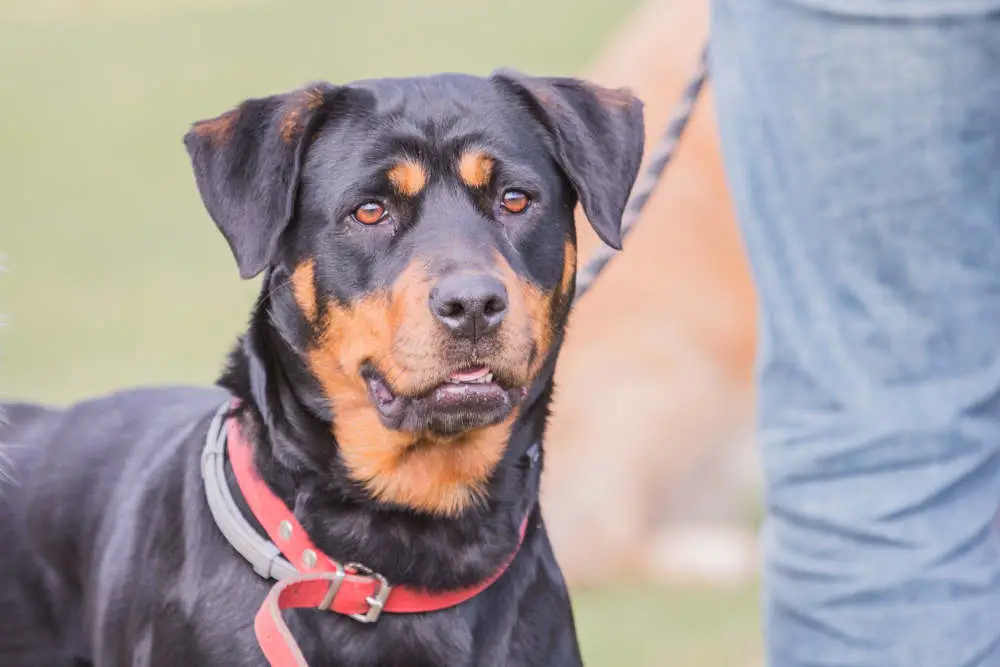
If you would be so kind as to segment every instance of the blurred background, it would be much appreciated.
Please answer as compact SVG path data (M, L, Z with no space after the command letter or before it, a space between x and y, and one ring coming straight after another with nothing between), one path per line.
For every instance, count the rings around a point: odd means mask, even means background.
M507 65L535 74L582 75L612 86L630 86L645 102L649 144L655 142L696 62L708 31L704 0L442 0L363 2L329 0L1 0L0 9L0 254L6 272L0 276L0 396L62 403L133 384L212 383L229 346L245 322L257 283L241 283L227 247L200 204L181 139L191 121L216 115L246 98L284 91L310 81L457 71L483 73ZM574 312L560 366L543 493L552 537L572 590L587 665L753 667L762 664L757 610L756 531L760 507L751 429L754 296L722 176L710 86L703 95L677 155L628 245ZM581 218L581 262L598 243Z

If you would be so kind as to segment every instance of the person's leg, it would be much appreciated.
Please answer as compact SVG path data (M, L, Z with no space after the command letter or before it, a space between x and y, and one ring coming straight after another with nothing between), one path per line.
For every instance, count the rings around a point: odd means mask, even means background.
M759 429L766 486L764 610L768 663L774 667L944 667L1000 665L1000 537L996 517L1000 500L1000 13L986 11L987 1L872 0L831 0L713 0L711 63L724 157L760 300ZM918 18L899 18L909 6ZM953 15L934 18L935 7Z

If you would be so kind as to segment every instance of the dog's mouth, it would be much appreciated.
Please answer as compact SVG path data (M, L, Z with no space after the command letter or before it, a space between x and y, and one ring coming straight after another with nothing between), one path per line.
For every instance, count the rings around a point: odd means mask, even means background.
M369 363L362 368L361 374L367 385L369 397L386 427L398 430L416 432L430 432L442 436L456 435L468 430L494 425L506 419L526 395L526 388L505 380L502 376L486 365L469 366L450 372L442 382L419 394L410 396L398 394L392 387L389 381Z

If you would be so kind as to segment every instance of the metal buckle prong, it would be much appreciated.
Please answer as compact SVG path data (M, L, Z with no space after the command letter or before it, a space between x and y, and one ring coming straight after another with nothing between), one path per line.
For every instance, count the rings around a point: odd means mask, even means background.
M373 596L366 597L366 602L369 606L368 612L364 613L350 614L351 618L363 623L372 623L378 620L383 610L392 588L387 579L382 575L359 563L349 563L345 568L357 573L374 578L379 584Z
M335 563L337 568L332 579L330 581L329 589L324 597L317 607L320 610L331 610L333 603L346 575L345 568L338 563Z

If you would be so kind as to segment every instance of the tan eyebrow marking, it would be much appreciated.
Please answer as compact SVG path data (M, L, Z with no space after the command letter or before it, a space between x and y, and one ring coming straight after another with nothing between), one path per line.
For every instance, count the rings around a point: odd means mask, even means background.
M494 159L479 149L464 152L460 157L458 169L460 177L467 186L474 188L483 188L490 182L494 166Z
M426 184L427 174L422 164L410 158L406 158L396 163L387 173L389 180L397 191L402 194L411 197L420 193Z

